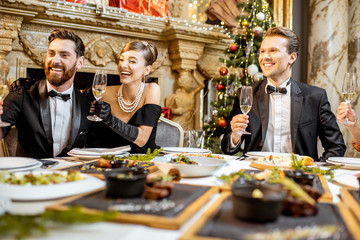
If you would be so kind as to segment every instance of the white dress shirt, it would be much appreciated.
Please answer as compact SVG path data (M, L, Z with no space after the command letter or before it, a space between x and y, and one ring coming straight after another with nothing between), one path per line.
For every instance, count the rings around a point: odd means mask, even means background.
M54 156L58 156L67 145L70 136L72 113L72 98L66 101L66 102L59 97L48 97L49 101L51 117L51 121L53 142L53 152ZM65 94L70 94L70 98L72 96L73 86L72 86L67 90L60 93ZM58 93L51 85L47 80L47 90L48 92L52 90Z
M292 152L291 133L291 89L290 78L278 87L284 87L287 89L287 93L283 94L275 92L270 94L269 99L269 114L268 125L264 143L262 151L271 152L279 152L290 153ZM265 92L268 85L274 86L268 79L265 88Z

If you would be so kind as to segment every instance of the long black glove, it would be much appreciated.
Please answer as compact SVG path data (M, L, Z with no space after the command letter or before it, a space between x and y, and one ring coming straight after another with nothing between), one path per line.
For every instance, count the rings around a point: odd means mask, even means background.
M9 91L12 92L14 92L20 90L21 90L24 86L25 90L29 90L31 86L35 84L36 82L36 80L29 78L20 78L16 80L11 83Z
M138 132L138 128L129 124L125 123L111 114L111 108L109 104L105 102L101 101L93 101L90 108L90 112L96 115L102 119L105 124L109 127L115 132L124 138L132 142L135 141L138 136L139 130Z
M91 87L84 89L81 91L85 97L86 97L89 102L93 102L91 101L95 100L95 98L92 92L92 87Z

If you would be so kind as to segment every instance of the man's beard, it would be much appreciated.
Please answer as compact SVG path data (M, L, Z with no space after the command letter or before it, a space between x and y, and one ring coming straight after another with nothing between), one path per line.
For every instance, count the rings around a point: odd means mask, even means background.
M45 64L45 69L44 69L46 77L47 80L54 86L60 86L62 85L70 79L75 73L77 69L76 68L76 63L75 63L72 68L68 69L70 70L64 69L64 67L60 65L56 65L46 66ZM63 74L60 76L62 77L52 76L50 73L50 67L53 68L62 68L63 70Z

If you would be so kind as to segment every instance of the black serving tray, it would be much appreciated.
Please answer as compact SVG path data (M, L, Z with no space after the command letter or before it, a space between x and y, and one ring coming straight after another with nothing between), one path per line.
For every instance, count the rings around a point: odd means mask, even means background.
M119 211L118 215L113 221L142 224L158 228L173 229L177 229L200 208L206 203L211 195L219 192L219 188L176 183L169 198L155 201L142 198L117 199L107 198L105 194L105 190L102 190L88 194L84 194L76 197L71 197L60 201L49 207L52 210L65 210L74 205L79 205L83 207L83 211L98 214L104 211Z
M336 205L328 203L318 203L318 214L314 216L302 217L283 216L282 214L276 221L269 223L258 223L242 221L234 217L231 199L231 195L223 198L224 199L217 209L213 213L205 222L201 228L197 231L194 237L207 237L207 239L217 238L224 239L246 239L249 234L260 233L264 233L268 235L275 230L286 231L300 227L305 228L310 227L332 225L336 226L337 231L335 235L330 236L323 238L317 237L314 239L353 239L353 237L346 225L340 213L339 209Z

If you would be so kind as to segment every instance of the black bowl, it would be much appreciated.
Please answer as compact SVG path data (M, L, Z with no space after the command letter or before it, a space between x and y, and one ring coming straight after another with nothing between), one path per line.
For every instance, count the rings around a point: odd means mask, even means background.
M124 160L112 160L111 162L110 160L111 167L114 168L126 168L129 162L130 161Z
M243 185L232 185L232 195L233 211L236 218L247 221L258 222L268 222L275 221L282 211L282 207L286 194L282 187L279 185L273 185L269 184L263 185L254 185L247 184ZM255 189L260 190L263 194L263 198L255 198L251 195Z
M133 168L135 169L121 169L114 171L104 173L106 184L106 196L113 198L134 198L141 197L144 191L144 187L146 179L148 172L143 169Z
M307 174L304 173L302 174L295 175L292 177L293 179L296 183L306 185L313 186L314 181L315 179L315 175Z

